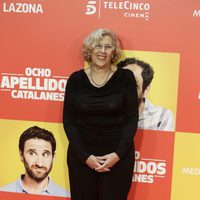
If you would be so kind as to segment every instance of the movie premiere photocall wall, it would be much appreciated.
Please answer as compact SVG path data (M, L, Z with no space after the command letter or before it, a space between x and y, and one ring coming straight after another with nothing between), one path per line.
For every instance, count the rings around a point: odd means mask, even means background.
M24 166L20 159L18 145L19 137L23 131L32 126L38 126L49 130L54 134L57 144L56 154L50 176L53 181L69 193L68 171L66 161L66 154L68 142L62 124L62 114L64 95L68 77L75 71L83 68L85 64L81 54L81 47L83 39L92 31L98 28L104 28L113 30L121 40L123 53L121 60L127 57L135 57L148 63L153 67L155 74L147 98L155 106L166 109L173 114L174 130L148 130L138 129L135 139L136 152L135 156L136 160L132 185L128 200L200 200L200 194L200 89L200 1L195 0L74 0L0 0L0 113L0 188L18 179L20 175L24 173ZM5 200L52 200L71 199L63 197L27 194L21 193L0 191L0 199Z

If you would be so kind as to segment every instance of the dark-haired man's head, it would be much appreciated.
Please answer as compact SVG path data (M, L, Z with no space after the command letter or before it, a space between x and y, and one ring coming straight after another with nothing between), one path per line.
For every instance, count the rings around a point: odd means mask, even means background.
M147 90L151 83L154 76L154 71L152 67L147 63L143 61L137 59L133 57L134 58L126 58L125 60L121 61L117 64L118 67L128 69L132 71L133 72L136 79L137 85L137 89L138 93L139 103L146 97Z
M23 163L26 171L25 176L27 176L31 179L37 182L40 182L46 178L50 172L52 168L56 147L56 141L52 133L49 131L45 129L35 126L33 126L24 131L20 137L19 142L19 146L20 156Z
M141 76L143 80L143 83L142 88L143 92L145 91L152 81L154 76L154 72L153 67L149 64L145 62L140 60L133 57L134 58L126 58L125 60L121 61L117 64L118 67L122 67L122 68L126 67L132 71L134 72L137 67L135 67L133 65L136 65L141 68ZM129 67L127 67L128 65ZM133 66L132 68L131 66L132 66Z

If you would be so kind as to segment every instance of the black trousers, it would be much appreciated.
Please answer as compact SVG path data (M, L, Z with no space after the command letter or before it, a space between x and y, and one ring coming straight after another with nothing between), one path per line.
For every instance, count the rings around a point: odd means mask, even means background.
M71 148L69 147L68 152L67 160L69 172L70 187L71 195L71 200L127 200L127 196L131 186L133 173L134 163L134 152L133 148L128 152L126 156L119 161L116 165L111 168L110 172L99 173L95 171L90 168L85 164L81 163L76 156Z

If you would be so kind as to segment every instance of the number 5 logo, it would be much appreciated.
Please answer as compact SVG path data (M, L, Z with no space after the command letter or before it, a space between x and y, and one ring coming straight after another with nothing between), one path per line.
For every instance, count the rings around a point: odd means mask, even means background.
M96 13L96 1L88 1L88 3L86 7L86 13L84 14L88 15L92 15Z

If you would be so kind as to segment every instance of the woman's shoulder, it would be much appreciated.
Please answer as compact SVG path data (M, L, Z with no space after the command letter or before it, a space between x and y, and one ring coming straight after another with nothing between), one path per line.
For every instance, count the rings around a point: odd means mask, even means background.
M121 76L122 80L127 81L134 80L135 82L135 77L133 72L131 70L127 69L120 68L118 69Z
M82 69L75 71L71 74L69 78L72 79L74 79L82 77L84 70Z
M67 82L68 87L76 87L79 82L82 82L83 76L83 69L75 71L68 77Z

